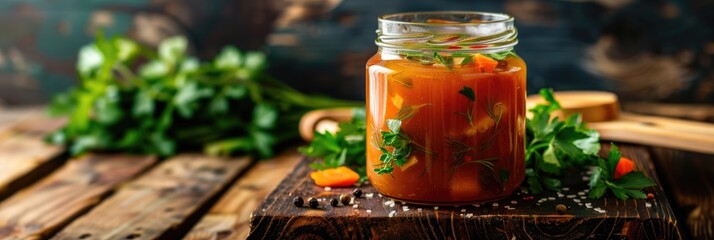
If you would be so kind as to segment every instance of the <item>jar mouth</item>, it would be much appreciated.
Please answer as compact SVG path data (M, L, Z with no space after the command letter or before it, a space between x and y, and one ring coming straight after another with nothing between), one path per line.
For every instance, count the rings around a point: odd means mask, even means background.
M482 52L497 52L511 50L513 46L517 44L517 31L514 25L514 18L508 14L497 13L462 11L435 11L431 12L409 12L384 15L378 18L378 36L374 43L382 50L399 51L442 51L451 52L455 51Z
M472 11L431 11L427 12L408 12L382 15L378 19L379 23L386 22L401 24L406 24L428 26L443 26L447 25L454 26L460 26L477 25L490 24L504 22L511 22L515 19L509 15L501 13L495 13Z

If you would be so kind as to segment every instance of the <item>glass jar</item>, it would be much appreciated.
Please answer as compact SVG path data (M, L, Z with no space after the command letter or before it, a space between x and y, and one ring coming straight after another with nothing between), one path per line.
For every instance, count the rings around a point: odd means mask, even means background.
M518 43L512 17L504 14L477 12L417 12L385 15L379 18L378 37L375 42L380 49L366 64L367 156L368 176L372 185L384 195L408 202L426 204L460 204L491 201L506 197L521 185L525 172L525 121L526 67L524 62L512 49Z

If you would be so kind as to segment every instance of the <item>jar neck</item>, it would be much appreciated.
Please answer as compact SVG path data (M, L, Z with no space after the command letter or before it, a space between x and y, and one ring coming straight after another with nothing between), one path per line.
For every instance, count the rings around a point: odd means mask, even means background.
M516 30L511 16L504 14L477 12L425 12L390 14L379 18L379 24L377 32L378 36L375 42L381 51L385 53L451 52L466 53L492 53L510 51L518 43Z

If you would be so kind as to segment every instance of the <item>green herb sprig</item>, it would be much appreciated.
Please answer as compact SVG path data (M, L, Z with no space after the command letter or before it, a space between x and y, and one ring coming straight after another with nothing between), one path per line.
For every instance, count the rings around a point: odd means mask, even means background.
M124 37L106 38L100 32L95 42L82 48L79 53L77 68L79 79L78 87L55 97L49 109L53 115L70 117L67 126L47 137L50 142L69 146L71 153L78 154L89 151L117 151L171 156L179 150L203 149L211 155L224 155L239 153L268 157L273 154L273 147L287 141L298 138L297 123L302 114L313 109L346 106L357 106L361 103L303 94L268 75L265 71L267 66L265 54L257 52L242 52L233 47L226 47L211 61L203 62L188 54L188 41L181 36L167 39L155 50Z
M530 190L534 193L539 193L545 189L559 191L561 187L561 179L566 171L570 169L582 170L590 166L598 167L591 178L589 194L591 198L601 198L607 189L611 190L615 196L621 199L634 198L644 198L645 194L640 189L653 186L654 182L640 171L633 171L618 180L614 180L614 172L622 154L614 144L607 159L602 159L597 155L600 149L599 134L594 129L587 129L579 114L575 114L562 121L557 117L551 119L551 113L562 108L556 100L551 89L541 89L540 94L546 100L547 104L539 104L530 110L533 114L532 118L526 120L526 182Z
M654 186L656 185L654 181L639 171L633 171L623 176L618 179L614 179L616 166L617 166L621 158L621 154L616 146L613 143L607 159L600 159L597 164L598 168L596 168L590 179L590 187L589 198L600 198L609 190L617 197L621 199L626 199L630 197L640 199L646 198L646 194L641 190L644 188Z
M414 116L420 108L430 105L428 104L414 106L406 105L399 110L394 118L385 120L389 131L381 131L381 139L380 150L382 153L380 156L381 163L374 167L374 171L379 174L391 174L395 166L401 166L405 164L414 149L421 151L427 154L434 155L436 153L412 140L408 135L401 130L402 121L410 118ZM391 151L387 149L391 147Z
M366 134L365 113L364 108L355 108L353 111L353 117L350 122L339 122L339 130L333 134L329 132L320 133L315 131L314 139L310 142L308 146L301 147L297 150L307 156L313 158L313 162L309 165L312 169L321 170L343 166L347 166L359 173L361 177L360 182L366 180L366 158L365 153L366 143L365 138Z

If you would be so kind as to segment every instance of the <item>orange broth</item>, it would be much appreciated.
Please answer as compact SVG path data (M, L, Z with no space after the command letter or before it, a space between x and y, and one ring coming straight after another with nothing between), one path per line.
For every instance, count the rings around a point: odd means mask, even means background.
M526 68L524 61L513 53L500 61L480 54L474 54L474 60L462 66L462 58L454 57L453 66L437 64L425 64L398 56L379 52L367 62L366 102L367 109L367 158L368 176L372 185L384 195L413 203L446 204L482 202L503 198L519 187L525 175L524 159ZM428 149L429 153L413 148L406 162L399 166L395 166L391 174L378 174L371 169L380 166L381 147L390 152L393 148L383 146L382 133L390 131L386 123L388 119L396 118L399 110L404 108L419 109L409 118L401 119L401 132L411 139L411 144ZM460 92L468 88L474 92L474 101Z

